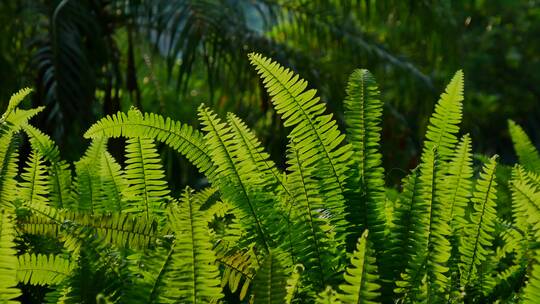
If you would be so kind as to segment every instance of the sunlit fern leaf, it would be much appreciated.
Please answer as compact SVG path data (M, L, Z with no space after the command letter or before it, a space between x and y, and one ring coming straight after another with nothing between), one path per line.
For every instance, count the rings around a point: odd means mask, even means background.
M353 183L349 186L361 195L349 203L351 223L356 231L352 236L355 241L364 229L369 229L373 240L380 240L375 242L376 246L382 245L384 229L384 170L382 166L382 156L380 152L380 139L383 104L380 99L378 87L373 75L366 69L357 69L349 77L347 89L347 96L344 103L345 109L345 120L347 127L347 137L352 146L354 163L353 168Z
M317 304L339 304L343 303L340 300L338 295L331 287L327 287L326 289L318 294L316 299L315 302Z
M415 254L414 247L408 244L413 238L413 234L416 228L415 226L416 220L420 214L421 202L420 198L421 194L421 190L419 169L415 168L408 176L402 180L403 189L395 208L394 222L390 230L389 238L392 242L388 249L388 255L392 257L388 262L393 270L393 279L396 280L406 267L405 261Z
M233 135L229 126L221 121L215 113L201 105L199 108L199 115L203 129L207 133L205 137L207 144L207 148L216 166L217 184L223 197L240 209L242 213L247 216L240 220L243 220L255 229L258 242L267 250L273 242L271 232L277 234L279 226L272 222L276 215L273 208L272 199L271 195L262 188L260 176L253 170L255 166L243 161L236 156L238 147L233 140ZM275 230L270 232L270 227Z
M17 269L17 259L14 241L15 233L13 222L13 215L10 208L3 207L0 211L0 303L19 303L15 300L21 293L17 286L17 281L16 277Z
M151 138L158 142L162 142L169 146L183 155L203 173L211 180L214 176L213 172L215 168L211 158L207 151L202 134L191 126L151 113L145 113L144 115L139 111L135 109L131 109L127 114L122 112L103 118L90 127L85 134L85 138L110 137L136 137Z
M335 274L339 260L340 253L344 253L344 248L340 248L339 244L335 239L334 228L324 213L325 207L323 198L320 194L318 184L314 177L314 167L306 167L307 161L294 145L289 145L288 156L289 173L287 177L287 186L293 195L295 203L291 205L290 219L291 223L290 245L284 245L283 250L291 248L287 254L292 255L292 262L303 264L306 268L305 277L320 290L326 286Z
M32 204L36 204L49 205L49 201L47 196L48 192L48 177L46 174L47 169L41 156L35 150L31 152L25 168L21 175L22 181L19 185L18 190L19 190L18 197L19 200Z
M455 152L448 166L447 176L446 176L444 181L445 187L442 199L450 208L450 216L452 224L452 228L456 231L461 230L467 222L465 218L465 211L468 206L469 197L471 196L472 186L472 181L471 181L473 174L471 152L471 141L469 135L464 135L458 145Z
M19 131L21 127L28 123L29 120L41 112L46 108L42 107L37 107L30 109L26 110L20 109L15 109L4 124L0 125L0 137L1 137L10 132L15 132Z
M124 204L127 199L124 196L128 183L123 173L124 173L120 165L116 161L111 154L105 151L101 156L100 163L101 186L103 193L104 200L103 206L105 211L110 211L114 212L121 211L125 208Z
M17 163L19 154L18 153L18 137L10 133L0 138L0 208L5 208L11 206L14 201L17 197L18 192L17 189L17 182L16 178L18 171Z
M48 187L49 189L50 201L52 205L61 208L72 205L70 201L72 197L71 188L72 179L71 175L71 171L68 163L60 159L60 153L57 146L48 135L44 134L39 129L27 124L22 128L29 137L32 148L38 151L42 155L44 159L50 162L49 173L48 171L49 183Z
M74 181L75 191L74 195L73 206L67 206L68 208L91 213L99 213L104 211L102 204L103 202L103 194L101 190L100 161L101 156L106 149L106 139L102 137L93 140L82 158L75 163L75 168L76 176Z
M40 285L57 285L64 281L72 272L75 267L75 264L69 260L57 255L50 255L38 254L38 255L26 253L18 257L17 276L17 280L23 284Z
M452 157L455 146L458 141L456 135L459 131L459 127L462 117L463 85L463 72L460 70L455 74L437 103L433 114L430 119L426 134L426 140L424 144L424 153L435 148L436 148L442 160L447 161Z
M288 190L284 184L282 174L276 167L274 162L270 158L269 154L265 152L260 142L255 135L245 124L242 120L232 113L228 113L227 118L228 123L234 136L235 144L239 147L235 156L242 161L249 162L254 168L264 181L263 186L272 192L278 184L284 192L288 194Z
M513 214L516 225L520 230L529 235L534 237L540 227L540 225L534 225L538 222L540 222L540 188L536 187L531 179L523 168L517 165L513 170L510 186L512 193Z
M218 188L210 186L203 189L197 191L193 196L195 201L199 203L200 203L202 209L209 206L209 205L213 205L219 197L219 195Z
M535 261L530 274L529 279L526 285L523 290L522 298L523 298L522 304L536 304L540 302L540 250L536 250L535 255L536 253Z
M375 257L371 242L368 238L368 230L365 230L358 240L355 252L352 255L350 265L346 270L344 277L345 283L339 286L341 291L339 298L344 303L348 303L352 304L359 303L376 303L381 294L380 293L380 285L378 282L379 277L377 273L377 269Z
M323 195L326 207L330 214L330 219L336 230L339 238L343 238L348 224L345 220L345 201L344 196L347 188L346 181L350 175L349 162L352 153L350 144L343 144L345 135L341 134L336 123L331 114L324 114L326 107L315 95L317 91L313 89L305 91L308 83L288 69L284 68L277 63L258 54L250 53L249 59L259 73L264 85L270 96L276 112L281 115L285 127L294 127L289 136L306 161L305 166L317 166L315 173L320 182L320 193Z
M204 217L203 212L195 208L193 200L189 189L185 191L179 206L170 207L169 220L175 235L174 250L172 257L173 268L168 274L170 278L167 287L168 292L162 295L163 297L177 302L188 303L207 303L212 300L216 300L223 297L220 286L219 271L215 263L216 259L213 251L205 221L199 220Z
M165 203L170 192L168 188L161 162L159 155L155 146L153 140L144 138L131 138L127 140L126 153L126 163L125 174L129 187L125 187L124 195L132 200L129 207L129 212L141 212L148 218L163 212L162 208Z
M396 292L404 294L404 298L413 299L426 296L428 301L438 301L443 297L448 280L447 272L448 272L447 262L450 256L451 246L447 237L450 233L449 218L449 210L441 202L441 174L440 161L435 150L429 150L424 153L420 169L420 188L421 193L419 205L412 215L414 226L414 231L409 242L413 255L409 257L407 268L402 275L402 280L398 281Z
M304 271L305 271L305 267L300 264L298 264L293 267L293 270L291 274L287 280L286 292L285 301L286 304L291 304L301 286L301 276Z
M32 89L28 88L23 88L16 93L12 95L9 101L8 106L4 113L0 119L0 124L2 124L9 119L12 113L24 99L24 98L32 92Z
M482 289L482 286L479 286L475 283L481 284L483 273L478 269L482 263L486 260L489 253L488 248L491 246L494 239L494 234L496 218L496 202L497 184L495 178L496 157L492 157L489 162L484 167L479 179L476 184L473 196L470 201L473 203L473 209L470 215L470 221L465 227L459 250L461 259L460 266L461 284L465 287L474 285Z
M282 263L280 254L276 252L270 251L266 256L261 266L254 277L252 289L253 295L253 299L255 303L272 304L282 304L285 300L287 279L284 267Z
M540 155L528 136L522 128L512 120L508 121L509 130L515 150L518 156L520 164L526 169L536 173L540 175Z

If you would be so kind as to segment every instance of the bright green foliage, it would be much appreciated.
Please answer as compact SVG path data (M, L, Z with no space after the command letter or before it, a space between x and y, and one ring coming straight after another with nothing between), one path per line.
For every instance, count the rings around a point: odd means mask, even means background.
M166 182L164 179L165 176L161 165L159 156L152 140L141 138L132 138L127 141L126 150L126 169L125 174L127 183L131 186L124 191L124 195L133 201L130 203L129 212L141 213L148 219L152 217L157 213L160 213L169 193ZM119 179L119 175L114 178L111 173L109 176L110 180ZM110 166L114 166L111 159ZM116 166L117 170L120 167Z
M353 232L353 236L356 240L363 229L369 229L377 247L381 243L384 237L385 211L384 182L384 170L382 166L382 156L379 150L381 133L382 109L383 104L379 96L380 94L375 80L368 70L355 70L349 78L347 90L347 97L344 104L345 108L345 121L347 125L348 141L352 144L353 156L353 179L350 186L353 192L359 192L359 197L353 197L349 203L350 217L352 223L358 225Z
M20 290L16 288L17 284L16 274L17 272L17 262L15 246L14 242L15 232L13 225L13 216L8 208L3 207L3 208L0 212L0 303L18 303L13 300L21 294Z
M346 227L344 217L346 181L350 174L349 165L349 159L352 153L350 145L342 145L345 136L339 132L336 122L332 118L332 114L324 114L326 108L324 103L319 102L319 98L315 97L316 91L312 89L306 91L307 83L292 72L269 59L257 54L251 53L249 57L251 62L259 73L274 105L276 112L282 116L284 127L294 127L290 133L289 138L299 152L306 166L316 166L315 174L320 181L320 192L324 199L328 211L332 214L331 221L338 233L338 237L342 237Z
M525 167L515 166L508 187L509 168L485 157L485 167L477 177L469 135L458 141L463 85L463 74L458 71L440 98L431 117L419 165L404 178L402 188L385 188L380 147L382 104L375 80L367 70L356 70L350 78L345 106L346 136L305 81L275 62L254 53L249 58L260 75L276 111L290 130L284 171L277 167L256 136L240 118L229 112L224 120L205 106L198 108L202 131L161 116L132 110L104 118L92 126L84 135L93 140L83 157L72 165L62 160L59 150L50 137L28 124L28 120L42 109L21 110L12 105L2 121L0 136L0 302L16 300L21 292L30 297L28 284L44 285L50 292L35 301L53 303L344 303L515 303L517 299L530 303L538 302L539 291L540 176ZM179 199L168 188L157 142L168 145L192 162L211 185L196 193L188 188ZM118 162L107 149L109 137L127 137L125 163ZM31 150L19 160L20 131L27 133ZM513 139L521 146L527 142L521 134ZM531 144L524 151L535 154Z
M475 187L474 194L471 200L473 205L473 209L470 215L470 222L465 226L464 233L464 240L459 248L461 256L460 266L461 276L461 285L466 286L477 280L480 281L478 287L482 289L483 274L479 269L484 261L485 262L494 238L496 215L495 204L497 187L495 176L496 157L494 157L485 166Z
M509 130L515 150L519 159L521 165L526 169L533 172L540 174L540 155L536 149L527 135L521 127L513 121L509 120L508 122Z
M429 153L430 150L436 148L438 153L443 160L448 160L452 157L455 145L458 141L456 135L459 130L459 124L462 118L463 84L463 72L458 70L446 88L445 92L441 96L435 107L435 111L430 119L426 135L423 153Z
M253 283L253 299L255 303L275 304L284 303L286 294L286 288L287 280L283 264L280 260L280 255L273 252L269 252L254 278Z
M36 285L56 285L62 283L67 277L71 275L74 269L74 264L70 262L70 261L59 256L36 255L27 253L18 257L17 274L17 280L22 283Z
M377 303L377 299L380 295L380 285L376 283L378 279L377 270L374 254L370 240L368 240L368 230L365 230L361 237L358 240L356 249L351 258L351 266L347 268L345 275L344 273L345 284L340 285L340 288L343 293L339 297L342 302L351 304L360 303Z

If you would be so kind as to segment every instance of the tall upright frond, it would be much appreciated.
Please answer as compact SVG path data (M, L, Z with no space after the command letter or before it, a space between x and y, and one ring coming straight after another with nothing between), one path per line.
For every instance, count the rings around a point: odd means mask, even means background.
M528 136L522 128L522 127L517 124L514 121L510 120L508 122L509 130L514 147L519 159L521 165L526 169L536 173L540 175L540 155L538 151L533 144Z
M131 138L127 140L126 151L126 163L125 174L129 187L125 188L124 195L132 200L129 211L132 212L142 212L148 219L156 214L160 214L162 210L162 204L164 204L170 192L165 181L165 175L161 164L161 160L152 139L142 138Z
M273 304L279 304L284 303L286 294L286 281L287 279L284 268L282 264L280 255L270 251L265 258L264 262L258 270L253 281L253 297L254 303Z
M352 153L350 145L343 143L345 135L341 134L336 123L331 114L324 114L326 107L315 95L316 91L312 89L305 91L308 83L289 70L284 68L277 63L258 54L251 53L248 57L259 73L270 96L276 112L281 115L285 127L294 127L288 136L296 146L300 153L305 154L306 166L317 166L315 173L320 182L320 191L323 196L327 208L330 214L329 218L338 233L338 237L344 237L347 224L345 220L345 201L346 181L350 175L349 162Z
M18 188L19 192L18 199L31 204L49 205L49 201L47 196L48 192L48 178L46 174L47 169L41 156L41 155L34 150L30 155L23 173L21 174L22 180Z
M17 198L18 191L17 190L17 182L16 178L18 171L17 165L18 157L18 137L10 133L5 136L0 137L0 208L6 208L12 205L13 201Z
M10 212L11 208L2 208L0 211L0 303L19 303L13 299L16 299L21 293L17 286L17 281L16 277L17 271L17 259L14 241L15 233L13 222L13 214Z
M442 160L447 161L452 157L455 146L458 141L456 135L459 131L459 127L462 117L463 85L463 72L460 70L455 74L437 103L433 114L430 118L425 140L423 152L436 148Z
M342 292L339 297L342 302L347 304L370 303L377 303L377 300L380 295L380 286L377 282L379 278L377 271L376 261L372 247L371 241L368 238L368 230L365 230L362 235L358 240L356 249L351 258L350 266L347 269L344 275L345 283L339 286Z
M473 210L470 216L470 221L465 227L460 246L461 261L460 265L461 282L463 286L467 286L477 280L482 280L482 274L478 270L481 264L487 259L488 249L492 244L494 237L496 217L496 201L497 185L495 177L496 157L495 155L484 167L479 179L475 187L474 193L471 199L473 206Z
M125 198L126 188L128 187L128 183L124 175L124 172L121 167L110 153L104 152L100 160L101 177L103 194L105 198L106 203L103 204L106 211L120 211L124 209L125 200L130 198Z

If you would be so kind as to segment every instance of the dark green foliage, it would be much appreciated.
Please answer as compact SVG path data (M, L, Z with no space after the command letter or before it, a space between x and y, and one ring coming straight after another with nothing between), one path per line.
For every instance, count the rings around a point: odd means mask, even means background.
M0 147L0 301L12 303L31 296L34 285L47 286L47 295L36 296L36 301L54 303L345 303L462 303L515 302L536 303L540 296L539 252L537 244L540 231L540 177L531 170L537 150L514 129L516 148L526 168L516 165L509 181L498 175L496 157L484 159L483 169L473 166L470 135L458 138L462 114L463 74L458 71L437 103L427 131L419 166L404 179L402 189L386 189L380 149L382 105L374 78L367 70L355 70L348 84L346 136L306 81L273 61L258 54L249 55L286 127L290 128L284 172L277 168L254 133L236 115L228 113L225 120L202 104L198 109L202 132L172 119L152 114L144 114L135 109L103 118L84 134L92 140L85 154L72 167L61 159L59 150L49 137L27 123L39 111L21 110L16 107L27 91L16 94L1 122ZM193 163L212 185L197 192L187 187L179 197L169 186L155 143L165 143ZM109 152L109 137L126 137L125 162L120 164ZM31 149L23 167L18 169L20 133L27 133Z

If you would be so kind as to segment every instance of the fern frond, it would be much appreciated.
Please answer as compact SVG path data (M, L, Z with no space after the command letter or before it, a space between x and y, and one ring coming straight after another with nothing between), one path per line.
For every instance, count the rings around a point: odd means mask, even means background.
M31 125L26 124L22 127L24 131L29 137L32 148L40 153L44 159L50 162L49 175L49 188L50 200L53 205L59 208L72 205L70 201L72 195L71 192L71 171L67 162L61 160L58 147L50 137Z
M305 267L300 264L296 264L298 265L295 265L291 274L287 280L286 292L285 301L286 304L291 304L301 284L301 274L305 271Z
M76 265L69 260L59 256L51 255L50 256L41 254L38 255L26 253L18 257L17 276L18 281L24 284L39 285L55 285L59 284L72 274L72 273Z
M376 261L370 240L368 240L368 230L365 230L362 235L358 240L356 249L351 258L350 267L348 267L344 275L345 284L340 285L340 289L343 293L338 296L343 303L348 303L352 304L359 303L377 303L377 300L380 295L380 286L377 282L379 278L377 271Z
M280 304L285 301L287 280L284 268L281 262L279 254L269 251L263 263L257 272L253 281L253 299L255 303Z
M31 204L40 204L48 206L49 202L47 197L48 191L48 177L46 174L47 169L41 156L41 155L34 150L30 155L23 173L21 174L22 180L18 188L19 192L18 197L21 201Z
M205 221L199 220L204 217L202 211L195 209L194 203L191 195L190 190L186 190L181 201L179 206L172 206L169 214L170 218L169 221L175 234L174 249L172 256L173 269L169 272L169 278L168 287L171 291L163 295L166 298L176 302L199 303L207 303L212 300L220 299L223 296L221 292L218 269L215 263L216 259L213 251Z
M0 138L0 208L6 208L11 207L16 198L18 193L17 188L17 182L16 178L18 171L17 163L18 159L18 138L10 132L9 134Z
M240 287L239 299L243 301L252 283L255 271L258 267L258 262L254 252L251 248L246 250L240 250L230 253L225 246L220 246L221 243L217 243L213 249L216 253L216 259L217 261L223 269L221 277L221 287L225 289L226 285L232 293L236 293Z
M423 154L435 148L443 161L447 161L452 157L455 145L458 141L456 135L459 131L459 127L462 117L463 85L463 73L460 69L455 74L437 103L433 114L430 119L426 134L426 138L424 145Z
M28 88L25 88L21 89L10 97L7 108L0 119L0 124L4 124L10 117L12 113L24 99L24 98L32 92L32 89Z
M514 147L519 159L521 165L526 169L536 173L540 175L540 155L538 151L533 144L528 136L522 128L522 127L517 124L514 121L510 120L508 122L509 130Z
M324 115L326 108L324 103L320 102L318 97L314 97L317 92L313 89L305 91L307 84L306 80L301 79L291 71L282 67L277 63L258 54L250 53L249 59L259 73L270 96L276 112L281 115L285 127L294 127L289 136L290 140L295 144L306 162L305 166L317 166L315 173L320 182L320 192L323 196L330 219L336 230L339 238L344 238L347 225L345 219L345 192L347 188L346 183L350 173L349 164L352 153L350 144L343 144L345 135L341 134L336 123L331 114Z
M258 240L267 251L273 241L269 229L272 220L270 217L273 213L272 205L269 201L271 196L263 191L260 177L254 172L254 168L247 163L237 159L238 148L232 140L233 136L230 128L226 123L222 123L215 113L201 105L199 108L199 116L204 130L208 134L204 135L207 143L208 150L217 167L215 171L218 178L217 183L223 197L240 209L248 217L242 218L251 226L255 228Z
M116 161L111 154L106 151L102 154L100 166L101 172L100 171L103 195L105 199L104 207L105 211L114 212L123 211L121 210L125 209L124 202L130 198L125 198L126 188L128 187L128 183L124 175L124 172L121 167Z
M307 160L301 158L306 156L300 153L294 145L289 145L288 157L289 173L287 177L287 186L293 195L295 203L291 206L290 219L291 223L290 244L284 247L290 246L290 254L293 258L292 262L303 264L306 268L306 275L315 286L320 289L324 288L335 273L336 267L341 252L345 251L334 238L334 228L324 214L325 207L323 199L319 192L318 184L314 177L314 168L306 167Z
M380 139L383 104L380 99L378 87L373 75L366 69L357 69L349 77L347 89L347 96L344 103L345 109L345 120L347 127L347 137L352 146L354 165L354 183L350 185L354 191L358 191L361 196L350 202L350 212L349 217L356 232L352 236L355 241L364 229L370 229L371 237L376 245L382 244L385 223L384 202L384 170L382 166L382 156L380 152Z
M472 183L471 179L473 175L471 148L471 141L469 135L465 135L458 144L455 152L448 166L447 175L444 182L445 187L442 199L446 205L450 206L450 216L452 224L452 228L456 230L463 227L466 223L465 215L465 211L468 206L469 197L471 196L472 187Z
M478 181L475 187L475 191L471 200L473 204L473 210L471 214L470 222L465 227L463 237L460 246L461 262L459 266L461 275L461 284L464 286L469 286L478 280L482 281L482 273L478 271L481 263L487 259L488 249L492 244L494 237L494 232L496 217L496 202L497 184L495 178L496 156L490 159L490 162L485 165Z
M139 111L132 108L127 114L122 112L103 118L90 127L85 134L85 138L110 137L140 137L153 139L158 142L162 142L182 154L204 174L211 180L214 176L213 172L215 168L211 158L207 151L203 137L201 133L190 126L152 113L147 113L143 114Z
M536 255L535 262L532 268L531 272L529 276L529 280L524 288L522 297L523 299L522 304L535 304L540 302L540 250L536 250Z
M162 210L162 205L166 202L166 198L170 192L164 179L165 175L161 164L161 160L152 139L142 138L131 138L127 140L126 153L126 164L125 175L129 186L124 190L124 195L133 200L130 205L129 212L142 212L148 220L156 214L160 214Z
M103 211L102 201L103 203L102 190L101 192L100 159L102 154L106 149L106 138L97 138L92 141L82 158L75 163L75 167L76 175L74 185L76 188L76 197L74 206L67 206L72 209L76 209L83 212L98 213Z
M329 285L325 290L319 293L316 299L315 303L318 304L340 304L342 303L339 299L338 295Z
M19 303L13 299L16 299L21 293L17 286L17 281L16 277L17 271L17 259L14 241L15 233L13 222L13 216L11 213L9 208L2 208L0 211L0 303Z

